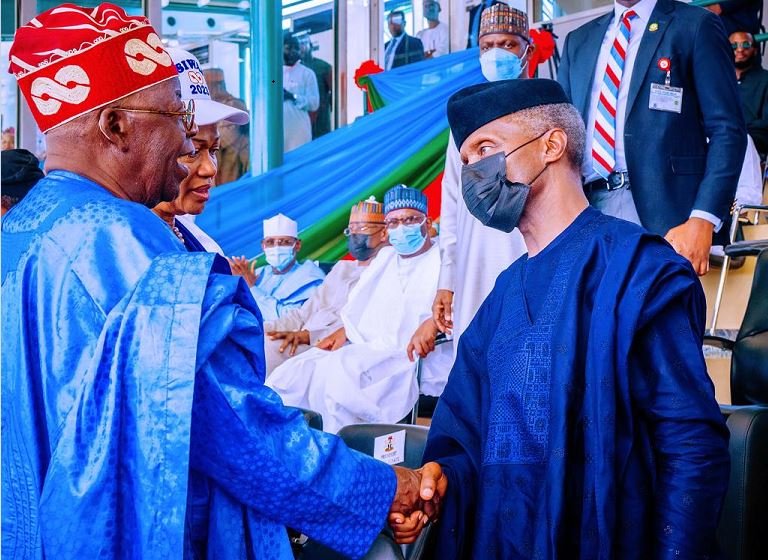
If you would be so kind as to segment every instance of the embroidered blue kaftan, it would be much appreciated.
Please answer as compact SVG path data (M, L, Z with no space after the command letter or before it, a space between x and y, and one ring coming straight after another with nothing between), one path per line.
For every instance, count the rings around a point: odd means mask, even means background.
M299 412L284 408L278 396L264 385L263 333L260 315L242 279L228 275L226 261L210 253L188 253L161 220L143 206L117 199L96 184L68 172L54 171L41 181L2 221L2 558L27 559L156 558L275 559L292 558L285 526L291 526L352 557L361 557L383 525L396 485L391 467L347 449L336 437L309 429Z
M705 310L704 294L690 265L662 240L631 224L588 208L554 241L531 260L524 255L500 276L494 289L459 342L458 357L433 418L424 460L441 462L450 482L434 558L632 560L717 558L715 533L728 480L728 433L716 402L701 350Z
M256 270L257 280L251 291L257 303L265 322L274 321L285 315L288 310L300 308L312 295L319 285L323 282L325 275L321 269L311 261L306 261L302 263L295 262L289 270L281 274L276 274L271 266L265 266Z

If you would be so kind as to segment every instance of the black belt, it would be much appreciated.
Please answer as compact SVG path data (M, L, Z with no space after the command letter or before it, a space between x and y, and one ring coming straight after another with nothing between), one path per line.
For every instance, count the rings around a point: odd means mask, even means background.
M629 177L627 172L619 172L615 171L610 173L607 179L601 178L589 182L584 185L584 189L587 194L596 191L611 191L620 189L624 187L629 188Z

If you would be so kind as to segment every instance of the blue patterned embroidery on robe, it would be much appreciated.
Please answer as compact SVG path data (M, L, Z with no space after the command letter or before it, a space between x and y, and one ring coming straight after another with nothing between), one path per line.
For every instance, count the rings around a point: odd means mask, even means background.
M2 554L4 558L191 558L198 543L215 559L291 558L285 527L289 524L352 557L362 556L381 528L396 486L392 468L347 449L338 438L308 429L301 413L284 408L278 396L264 385L263 331L260 314L242 279L216 273L220 257L204 253L187 253L166 225L146 207L116 198L88 179L57 170L46 177L3 219L2 272ZM189 469L207 478L211 487L204 542L194 543L196 514L187 517Z

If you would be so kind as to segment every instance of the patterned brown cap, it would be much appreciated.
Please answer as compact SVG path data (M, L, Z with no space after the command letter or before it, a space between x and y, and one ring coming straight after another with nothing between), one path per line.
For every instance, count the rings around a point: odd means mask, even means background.
M351 208L350 222L384 223L384 219L383 204L376 201L374 197L371 197L366 200L357 203Z
M529 41L529 33L528 18L526 13L505 4L496 4L483 11L481 17L479 37L495 33L509 33L518 35Z

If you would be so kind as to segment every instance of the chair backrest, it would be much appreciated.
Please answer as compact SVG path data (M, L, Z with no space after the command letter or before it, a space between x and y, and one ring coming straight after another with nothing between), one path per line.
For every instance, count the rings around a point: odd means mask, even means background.
M768 407L758 406L748 406L738 408L728 416L727 424L730 432L729 448L731 460L731 465L728 488L717 533L719 543L726 560L762 560L768 558L768 539L765 534L768 527Z
M358 424L344 427L338 432L338 436L342 438L349 447L367 455L374 456L374 448L376 438L405 430L405 444L404 461L397 465L414 469L422 467L422 460L429 430L423 426L404 424ZM424 552L425 543L429 536L429 526L412 545L397 547L388 529L377 537L376 544L363 560L398 560L402 558L406 560L417 560Z
M422 459L429 429L423 426L403 424L357 424L344 427L338 432L338 436L342 438L349 447L370 456L374 456L374 449L375 439L402 430L406 430L404 461L397 465L415 469L422 467Z
M305 420L309 426L309 427L317 430L322 431L323 427L323 422L322 415L315 411L298 407L285 407L288 408L292 408L300 411L303 415Z
M421 460L426 443L428 428L421 426L397 424L359 424L343 427L337 435L345 442L348 447L370 456L374 456L375 438L403 430L406 430L405 447L405 461L398 465L413 468L419 468L422 464ZM412 545L402 546L396 544L389 529L385 529L377 537L363 560L418 560L424 550L424 542L428 537L428 530L424 531L420 539ZM298 558L302 560L340 560L344 557L313 540L308 540Z
M733 405L768 404L768 250L763 250L758 256L751 290L744 319L736 339L732 356L731 373L731 397Z
M315 264L327 275L335 265L336 263L337 262L315 261Z

